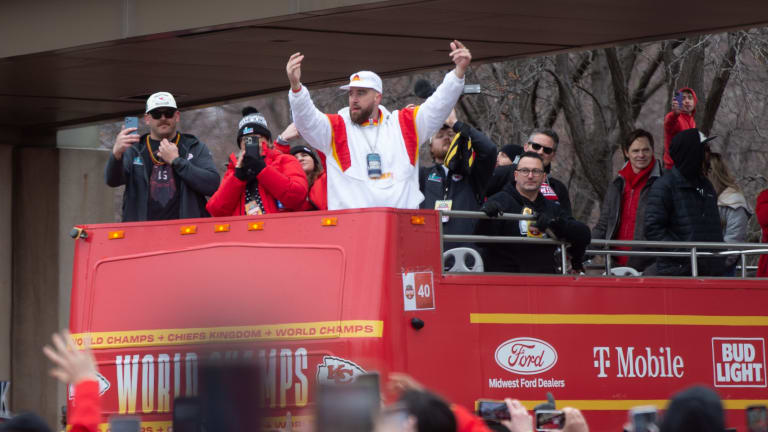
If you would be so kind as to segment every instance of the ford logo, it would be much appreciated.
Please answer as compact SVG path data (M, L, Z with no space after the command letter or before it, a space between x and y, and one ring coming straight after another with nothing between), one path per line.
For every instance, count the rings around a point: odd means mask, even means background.
M500 367L510 372L525 375L539 374L552 368L557 362L558 357L555 349L549 343L535 338L522 337L508 340L504 342L496 349L495 356L495 360Z

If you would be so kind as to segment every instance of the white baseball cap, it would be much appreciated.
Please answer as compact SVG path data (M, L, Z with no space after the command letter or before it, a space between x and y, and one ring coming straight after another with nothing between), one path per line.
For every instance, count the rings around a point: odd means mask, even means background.
M350 76L350 81L348 85L341 86L340 89L347 90L352 87L373 89L382 94L382 80L376 73L369 71L360 71L351 75Z
M172 108L177 109L177 105L173 95L167 92L158 92L151 95L147 100L146 105L146 109L145 113L148 113L153 110L159 108Z

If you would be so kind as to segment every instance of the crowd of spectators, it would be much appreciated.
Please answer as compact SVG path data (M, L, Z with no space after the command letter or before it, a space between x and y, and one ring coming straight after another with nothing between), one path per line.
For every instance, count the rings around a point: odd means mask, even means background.
M316 389L314 406L308 412L314 420L309 429L319 432L531 432L538 430L573 432L589 432L589 427L583 414L576 407L565 407L556 412L556 402L551 394L547 394L547 401L529 409L516 399L506 398L490 416L480 410L474 412L463 406L444 399L407 374L389 373L383 393L379 393L378 377L372 388L375 393L369 398L358 391L362 388L355 380L344 384L328 384L330 398L322 398L323 388ZM173 407L173 431L239 432L245 430L263 430L262 417L265 413L257 405L259 372L255 366L234 363L202 366L203 383L192 405L189 397L176 398ZM45 345L43 351L53 364L50 375L66 385L72 386L73 400L67 418L68 432L97 432L103 416L99 397L98 366L89 346L77 347L67 330L52 335L52 346ZM726 432L726 422L722 403L717 393L708 387L694 386L673 395L661 417L656 416L639 431L632 419L632 410L623 430L631 432ZM0 432L49 432L53 431L42 418L33 413L19 413L0 424ZM561 418L541 430L532 416L545 411ZM293 431L293 423L291 413L287 412L284 431ZM175 413L177 406L199 411L193 415ZM140 422L129 415L128 426L139 432ZM113 421L124 418L118 415L110 418L111 427L118 427Z
M236 151L230 154L223 180L217 175L209 149L195 137L176 130L181 114L173 96L163 91L148 97L144 118L150 133L138 136L135 128L124 128L117 136L105 171L108 186L124 186L123 221L136 221L218 216L257 215L280 212L376 207L482 211L493 219L505 213L529 214L530 220L515 221L463 219L441 214L444 234L475 234L554 239L569 243L570 271L583 273L584 251L592 239L685 242L745 242L747 221L754 212L729 172L721 155L709 151L708 138L699 135L695 121L697 98L692 88L681 88L673 97L671 110L664 118L663 163L654 157L654 136L649 132L638 128L620 143L626 163L608 186L597 223L591 231L573 217L568 187L550 173L561 139L550 129L533 129L522 145L494 143L485 133L459 119L454 108L464 89L465 73L472 59L469 49L458 41L452 41L449 55L455 66L436 88L426 82L429 91L419 91L424 103L391 111L381 105L383 82L374 71L354 72L342 89L348 93L348 106L331 115L316 109L308 89L301 83L302 53L292 54L286 65L291 113L294 121L274 141L266 118L253 107L246 107L237 128ZM479 243L444 243L444 249L467 246L478 250L488 271L556 273L563 271L557 246L516 243ZM647 275L679 276L692 274L690 259L625 253L647 249L618 247L607 257L613 266L627 267ZM700 257L698 267L703 275L735 275L739 254L726 257ZM428 144L433 165L419 167L419 147ZM309 145L290 143L301 136Z

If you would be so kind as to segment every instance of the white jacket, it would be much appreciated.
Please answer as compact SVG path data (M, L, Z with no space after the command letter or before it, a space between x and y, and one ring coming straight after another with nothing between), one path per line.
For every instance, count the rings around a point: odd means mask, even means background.
M441 128L463 91L464 79L459 79L454 72L449 72L435 92L420 106L413 110L414 115L406 109L390 112L380 105L381 121L378 125L359 126L350 119L348 106L338 112L347 136L346 142L335 134L331 123L337 117L324 114L315 107L305 85L297 93L289 89L289 98L294 122L300 135L312 146L326 154L328 189L328 206L329 210L350 208L387 207L416 209L424 198L419 189L418 174L418 147ZM367 169L367 155L372 152L373 145L381 158L382 178L370 180ZM409 131L401 129L401 121L412 117L416 132L415 145L407 146L404 134L409 137ZM405 128L411 128L406 121Z

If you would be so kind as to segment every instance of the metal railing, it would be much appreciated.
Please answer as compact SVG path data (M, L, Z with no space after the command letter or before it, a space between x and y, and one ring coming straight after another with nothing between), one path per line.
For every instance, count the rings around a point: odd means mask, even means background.
M723 257L731 255L740 255L740 278L747 278L747 269L746 260L748 256L768 254L768 245L759 243L687 242L646 241L636 240L627 241L617 240L592 239L590 246L603 246L604 249L587 249L585 255L605 255L605 275L611 275L611 262L610 257L617 256L689 257L691 262L691 273L693 277L698 276L698 257ZM560 246L561 272L567 275L567 255L566 250L567 242L551 239L521 237L443 234L441 225L442 242L469 243L473 242L482 243L521 243ZM513 214L506 214L492 218L481 212L465 211L441 211L441 215L458 218L504 220L535 220L535 215ZM607 249L616 246L636 248L681 249L687 249L687 251L660 251ZM714 249L723 251L704 251L700 249Z

